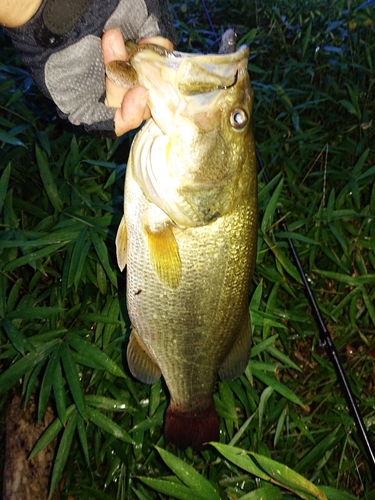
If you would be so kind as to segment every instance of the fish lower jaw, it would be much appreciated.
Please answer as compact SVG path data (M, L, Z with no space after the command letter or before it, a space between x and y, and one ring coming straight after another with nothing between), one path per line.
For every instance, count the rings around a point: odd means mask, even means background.
M166 412L164 430L165 438L167 443L181 449L191 447L196 450L202 450L207 448L207 443L214 441L218 441L219 437L219 418L213 400L205 410L199 410L183 411L176 406L172 401Z

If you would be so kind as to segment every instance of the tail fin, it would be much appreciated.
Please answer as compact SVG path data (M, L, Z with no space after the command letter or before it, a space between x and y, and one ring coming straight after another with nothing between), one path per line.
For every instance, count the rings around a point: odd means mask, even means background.
M166 412L164 431L166 442L175 446L181 449L185 449L189 446L196 450L200 450L205 449L205 443L212 441L218 441L219 437L219 419L213 402L206 410L198 412L183 412L179 410L171 403Z

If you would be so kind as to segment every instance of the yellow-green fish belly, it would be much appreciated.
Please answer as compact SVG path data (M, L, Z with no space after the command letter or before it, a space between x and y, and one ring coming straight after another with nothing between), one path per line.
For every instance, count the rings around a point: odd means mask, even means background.
M158 212L157 207L148 201L131 175L131 161L128 166L125 195L125 218L128 236L127 247L127 303L132 325L164 377L174 406L185 412L204 410L211 403L218 370L234 346L241 332L250 336L248 304L249 289L256 252L256 186L253 195L233 212L218 219L209 225L182 229L172 226L181 262L181 276L177 288L161 281L151 261L149 242L145 225L151 213ZM247 338L246 352L239 353L243 369L248 359L251 339ZM222 378L235 378L228 376L224 373Z

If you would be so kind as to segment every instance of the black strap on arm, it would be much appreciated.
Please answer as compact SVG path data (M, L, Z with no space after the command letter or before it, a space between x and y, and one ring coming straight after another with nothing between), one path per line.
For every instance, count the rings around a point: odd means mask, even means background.
M34 29L34 36L38 44L44 47L49 48L55 47L61 45L67 38L76 25L80 17L84 15L92 3L92 0L46 0L43 7L42 15L39 20L38 26Z

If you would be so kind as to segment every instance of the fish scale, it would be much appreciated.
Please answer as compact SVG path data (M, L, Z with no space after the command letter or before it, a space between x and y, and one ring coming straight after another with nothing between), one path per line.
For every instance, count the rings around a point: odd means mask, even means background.
M176 230L175 235L181 258L183 280L177 290L171 290L169 286L160 282L150 261L146 237L137 227L138 213L132 213L133 224L129 221L127 226L129 237L129 254L135 256L128 262L127 305L132 314L132 326L138 332L142 332L142 339L164 375L173 401L184 411L197 407L197 401L204 401L204 406L208 406L206 402L212 395L217 376L217 370L237 335L238 316L246 310L249 285L249 272L253 265L254 246L249 238L252 216L256 208L245 205L225 218L220 218L211 225L192 229ZM126 195L130 207L138 206L141 214L149 203L134 180L128 175L126 181ZM208 354L216 366L216 370L207 370L207 364L203 358ZM155 342L155 332L163 333ZM244 264L242 255L248 255L248 261ZM233 233L236 237L233 245ZM248 223L244 224L245 216ZM173 368L178 364L178 369Z
M127 304L132 327L127 353L128 364L133 375L145 383L153 383L163 375L170 394L170 403L166 413L164 431L167 442L183 448L189 446L200 450L207 441L219 439L219 422L213 398L217 378L233 380L245 370L250 355L251 335L248 298L256 254L257 216L257 191L254 141L251 128L252 92L247 71L248 48L244 47L231 54L211 55L193 55L169 52L146 45L135 49L124 67L119 61L107 67L107 74L119 83L126 78L126 68L132 67L131 78L137 73L138 82L149 90L149 106L153 116L135 137L130 153L125 181L124 212L116 240L118 262L121 269L127 266Z

